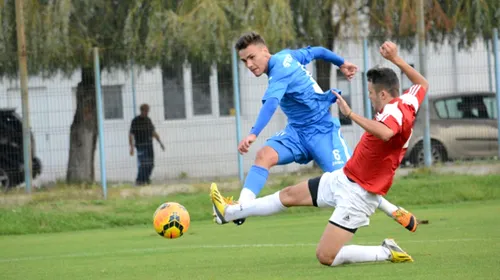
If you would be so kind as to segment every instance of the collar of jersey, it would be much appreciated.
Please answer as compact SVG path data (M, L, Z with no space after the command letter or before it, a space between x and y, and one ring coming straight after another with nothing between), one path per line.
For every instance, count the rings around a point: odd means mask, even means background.
M268 70L266 74L269 76L269 74L276 63L275 55L271 55L271 56L268 62Z
M398 97L393 98L390 102L389 102L385 105L384 106L379 112L376 113L382 113L386 105L391 104L392 104L398 101L398 99L397 101Z

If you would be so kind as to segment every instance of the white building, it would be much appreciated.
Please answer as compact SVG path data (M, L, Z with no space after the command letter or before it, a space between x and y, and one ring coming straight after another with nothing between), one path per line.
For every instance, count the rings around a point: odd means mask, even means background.
M148 103L151 107L150 116L166 147L163 153L155 142L155 167L152 180L158 181L181 177L210 177L233 176L238 175L237 132L233 106L233 87L231 75L231 66L208 67L204 65L172 66L170 70L157 68L152 70L134 69L135 80L136 104L134 109L131 71L116 71L102 74L103 100L105 118L104 123L107 176L110 181L134 181L136 174L136 158L129 155L128 142L128 133L130 122L137 112L140 103ZM35 136L37 153L43 164L43 170L38 182L52 181L65 178L69 152L69 133L76 106L75 89L81 73L77 71L69 77L59 75L49 79L29 77L29 93L32 130ZM491 90L490 85L494 80L492 66L488 68L488 55L484 44L479 43L467 51L458 51L446 44L436 50L432 47L428 48L427 77L430 83L430 93L476 90ZM246 135L255 121L267 83L267 77L256 78L240 63L239 72L241 115L241 136ZM343 95L349 99L355 112L363 114L362 73L349 83L332 70L332 87L343 89ZM3 79L0 85L0 108L13 107L21 114L21 100L18 80ZM249 154L243 156L245 173L252 164L257 150L267 138L286 126L286 117L279 111L253 146ZM348 60L357 64L363 72L363 50L360 42L351 42L340 46L336 51ZM360 127L345 123L343 127L343 135L353 149L362 134ZM390 66L378 53L378 47L371 47L369 53L369 67L380 65ZM407 61L418 67L417 50L410 53L401 53ZM287 166L274 168L272 172L285 172L300 169L301 165L294 164ZM99 163L99 150L96 149L96 180L100 180ZM403 76L402 87L407 87L408 83ZM338 110L334 104L333 114L338 116ZM309 70L313 69L312 65L308 65Z

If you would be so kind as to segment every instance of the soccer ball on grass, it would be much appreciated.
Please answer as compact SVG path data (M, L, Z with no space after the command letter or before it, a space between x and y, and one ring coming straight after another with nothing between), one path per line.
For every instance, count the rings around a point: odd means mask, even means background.
M183 235L188 230L190 223L190 217L188 212L185 207L178 203L174 202L167 202L160 205L156 210L153 216L153 224L156 231L160 236L170 239L174 239L179 237Z

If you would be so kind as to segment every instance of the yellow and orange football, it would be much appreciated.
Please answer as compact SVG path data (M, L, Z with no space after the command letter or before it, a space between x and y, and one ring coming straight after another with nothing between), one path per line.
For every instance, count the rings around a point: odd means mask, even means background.
M188 212L185 207L178 203L174 202L167 202L160 205L156 210L153 216L153 224L156 231L160 236L170 239L174 239L179 237L183 235L188 230L190 223L190 217Z

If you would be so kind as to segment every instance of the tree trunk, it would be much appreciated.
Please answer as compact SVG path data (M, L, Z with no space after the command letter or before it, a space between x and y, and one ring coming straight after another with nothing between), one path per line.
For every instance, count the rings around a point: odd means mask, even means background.
M96 148L97 132L97 119L94 71L92 67L84 67L82 70L82 79L78 84L76 94L76 100L77 106L70 132L70 146L68 166L66 179L68 183L79 183L84 182L89 183L94 181L94 157Z

